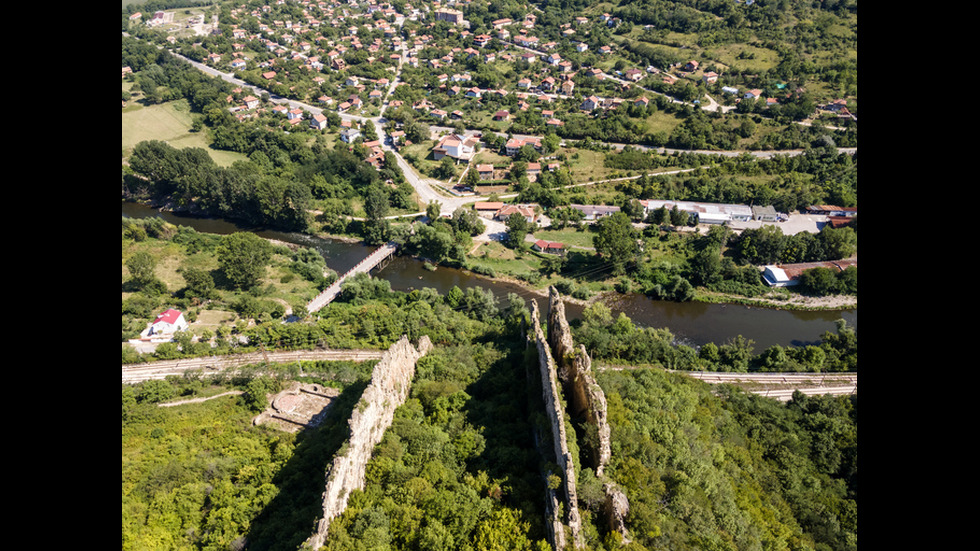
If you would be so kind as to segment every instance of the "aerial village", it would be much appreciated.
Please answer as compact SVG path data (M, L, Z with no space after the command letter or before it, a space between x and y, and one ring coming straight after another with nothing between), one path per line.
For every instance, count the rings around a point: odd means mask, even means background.
M638 143L645 137L641 122L655 107L678 103L695 86L719 101L716 110L735 110L740 102L751 102L756 113L780 104L779 96L762 97L762 88L727 84L718 67L692 59L661 67L632 65L607 37L622 23L608 12L559 24L559 34L538 32L538 9L530 5L523 17L468 21L460 9L470 2L406 2L401 13L391 4L374 0L354 1L273 0L265 4L244 4L230 11L234 25L206 24L203 16L175 24L172 13L158 12L146 25L191 29L195 37L192 47L180 49L183 55L241 79L266 93L243 87L227 98L230 112L240 119L272 116L285 128L320 131L351 147L366 148L365 161L380 169L386 161L384 145L396 151L418 171L451 195L478 195L474 209L486 218L502 221L514 210L535 209L535 205L504 205L496 197L511 190L518 177L534 183L548 172L550 181L579 184L582 177L570 174L560 150L569 124L578 127L616 119L632 126L611 141ZM722 224L740 221L779 222L787 218L769 207L702 204L678 201L642 201L644 210L676 206L698 216L701 224ZM821 216L822 223L845 224L857 210L819 204L806 214ZM824 121L855 120L843 99L830 99L818 107ZM610 205L573 205L587 222L620 209ZM533 249L558 254L565 245L538 239ZM314 107L310 110L269 100L273 95ZM540 206L528 219L539 220ZM171 31L172 43L181 34Z

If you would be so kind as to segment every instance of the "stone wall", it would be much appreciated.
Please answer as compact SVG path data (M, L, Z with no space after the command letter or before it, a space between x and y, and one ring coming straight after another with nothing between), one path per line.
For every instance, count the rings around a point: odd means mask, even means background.
M393 344L374 368L371 381L363 393L348 422L351 433L345 453L335 457L326 477L326 488L323 494L323 516L319 522L316 530L304 547L315 550L323 545L330 523L345 510L350 493L357 489L363 489L365 482L365 468L374 448L381 440L385 431L392 423L395 410L403 404L408 395L418 359L425 355L433 346L426 335L419 340L418 348L413 346L404 335L399 341Z
M570 530L574 548L584 548L584 540L581 528L581 520L577 499L577 487L575 466L568 448L565 419L555 364L546 338L540 324L540 317L537 301L531 300L531 328L538 353L544 403L548 418L552 428L552 437L556 462L561 472L564 491L566 514L565 522ZM556 549L562 549L564 545L564 538L556 527L553 544ZM555 504L549 503L549 510L554 514Z

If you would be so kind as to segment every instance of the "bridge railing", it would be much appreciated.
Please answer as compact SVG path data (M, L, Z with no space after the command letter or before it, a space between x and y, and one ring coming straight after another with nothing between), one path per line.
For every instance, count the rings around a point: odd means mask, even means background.
M366 271L368 271L379 263L381 259L391 254L397 249L397 245L393 242L389 242L374 251L345 273L307 304L307 311L312 312L318 310L334 299L339 292L340 285L349 277L362 269L365 265L370 264Z

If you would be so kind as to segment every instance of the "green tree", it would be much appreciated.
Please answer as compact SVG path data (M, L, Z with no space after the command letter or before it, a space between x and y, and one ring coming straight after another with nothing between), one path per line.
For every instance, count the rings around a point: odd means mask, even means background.
M561 138L557 134L553 133L549 133L543 138L542 143L542 147L545 154L549 155L555 152L559 147L561 143Z
M708 286L721 280L721 256L719 250L713 247L707 247L693 254L689 262L689 274L693 285Z
M379 245L386 242L390 238L391 232L389 220L385 219L390 209L390 200L388 194L385 189L378 185L373 185L368 191L365 201L364 207L367 218L365 226L365 241L371 245Z
M593 238L593 245L598 253L613 265L613 274L618 275L624 274L627 268L636 264L639 256L639 246L637 242L637 231L632 227L629 217L624 213L618 212L601 219L595 224L595 234Z
M845 294L849 294L856 295L858 290L857 277L857 266L849 266L837 275L838 283L838 292Z
M662 206L650 212L647 218L647 222L658 225L662 225L667 223L670 219L670 213L665 206Z
M836 273L833 269L825 267L817 267L804 271L799 278L799 287L805 292L820 296L832 295L838 293L838 281Z
M754 341L744 338L741 334L731 339L719 347L720 363L732 371L739 372L746 372L752 355Z
M434 176L439 179L449 181L456 177L456 165L454 159L448 156L443 157L435 171Z
M171 398L176 394L176 390L169 382L161 380L150 380L140 384L136 394L137 401L141 403L157 403ZM173 343L163 343L167 345Z
M627 199L621 207L621 212L624 212L631 220L642 221L644 208L638 200L634 199Z
M474 236L480 235L485 229L485 224L480 218L476 211L468 208L460 207L453 214L451 220L451 225L455 231L465 235Z
M218 249L218 263L225 276L234 287L240 289L249 289L259 284L264 276L272 255L272 246L264 239L252 233L246 232L237 232L224 237Z
M263 411L267 405L267 395L279 391L279 385L272 377L261 376L252 378L246 385L245 391L242 396L246 406L253 411Z
M155 279L155 273L156 261L152 255L145 251L138 251L131 256L126 262L126 266L129 271L132 278L140 287Z
M183 267L180 272L186 283L185 296L204 300L213 299L216 295L215 284L212 274L206 270L193 267Z
M856 232L850 227L833 228L828 224L822 229L818 235L823 246L827 260L835 260L847 258L855 253L857 246L857 239Z
M437 201L431 201L426 207L426 216L428 219L430 224L439 219L441 212L441 204Z
M506 223L507 231L506 244L513 249L523 249L525 245L525 238L530 230L530 226L525 217L519 214L512 214L508 219Z

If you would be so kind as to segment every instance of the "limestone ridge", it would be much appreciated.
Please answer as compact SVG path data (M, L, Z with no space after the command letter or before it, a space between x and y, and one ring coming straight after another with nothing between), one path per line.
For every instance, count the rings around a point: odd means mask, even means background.
M581 529L581 519L577 502L577 496L575 467L568 447L565 426L565 414L561 407L561 398L555 363L540 323L539 309L536 300L531 300L531 327L537 347L542 384L542 390L545 407L552 429L552 437L556 462L563 475L562 480L564 488L566 511L566 521L575 548L584 548L584 539ZM557 516L557 504L550 501L547 506L552 516L551 525L554 539L553 544L556 549L564 549L564 531Z
M373 449L382 439L385 431L392 423L395 410L404 403L409 393L417 361L433 347L427 335L419 339L418 348L413 346L405 335L400 340L391 346L374 368L371 381L363 393L348 422L351 434L346 446L346 452L335 457L328 471L323 499L323 515L314 533L303 548L319 549L324 543L331 521L342 513L346 507L349 495L354 490L364 488L366 463L370 460Z
M605 475L604 470L611 458L611 431L608 421L607 402L603 391L597 382L591 367L591 360L584 346L575 347L570 328L566 319L564 305L556 288L550 285L549 290L548 339L557 365L557 370L562 381L564 394L569 397L569 407L573 417L584 418L586 422L596 427L597 441L587 443L586 447L591 455L596 477L602 481L605 495L605 512L610 529L620 533L623 543L630 542L624 521L629 509L628 497Z
M566 319L564 305L557 290L552 285L549 289L549 305L548 336L553 355L557 362L559 375L563 383L565 392L570 398L569 405L573 416L584 416L589 423L597 426L598 442L591 447L596 476L601 476L611 457L610 429L607 419L607 406L604 393L596 381L591 368L591 360L584 346L574 347L571 331Z

